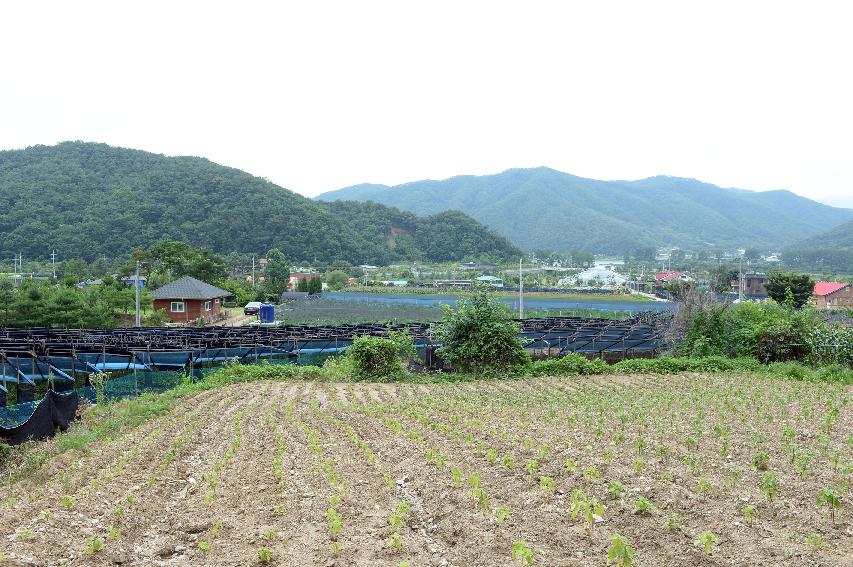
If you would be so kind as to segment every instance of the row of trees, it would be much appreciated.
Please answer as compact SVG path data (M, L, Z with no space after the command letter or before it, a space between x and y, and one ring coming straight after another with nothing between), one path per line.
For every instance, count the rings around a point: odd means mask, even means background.
M43 282L26 282L16 290L9 281L0 281L0 326L19 327L111 328L131 322L135 308L135 291L108 277L103 285L84 290L72 285L63 284L53 285ZM145 310L144 325L157 326L164 324L167 318L163 311L152 311L152 298L143 290L141 296L141 308Z

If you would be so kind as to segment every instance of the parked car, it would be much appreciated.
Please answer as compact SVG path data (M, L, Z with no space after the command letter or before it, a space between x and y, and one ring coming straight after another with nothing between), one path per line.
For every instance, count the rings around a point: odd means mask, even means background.
M244 310L244 315L256 315L260 313L261 302L254 301L256 302L249 302L245 305Z

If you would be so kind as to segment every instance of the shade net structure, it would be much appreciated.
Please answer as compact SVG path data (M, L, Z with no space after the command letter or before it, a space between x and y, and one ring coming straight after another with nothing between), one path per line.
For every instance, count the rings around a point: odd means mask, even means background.
M163 391L186 379L201 379L206 371L228 362L248 364L263 362L276 363L315 364L346 349L357 336L387 337L390 331L408 330L418 351L428 367L433 364L435 350L441 346L432 341L431 323L392 324L377 323L321 326L287 325L272 327L205 328L67 329L0 329L0 423L6 427L19 424L35 411L38 402L48 391L61 392L76 390L80 396L94 401L97 397L92 384L93 376L109 376L99 393L108 398L118 398L150 391ZM553 317L520 320L520 336L526 348L539 356L559 356L574 352L590 356L616 356L623 358L652 355L666 347L663 336L667 314L649 313L623 321L574 317Z

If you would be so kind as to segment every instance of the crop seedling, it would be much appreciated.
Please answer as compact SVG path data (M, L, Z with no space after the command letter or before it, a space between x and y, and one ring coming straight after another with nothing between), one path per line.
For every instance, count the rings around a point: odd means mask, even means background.
M498 526L503 525L506 521L510 519L510 510L505 506L501 505L496 508L495 512L495 516Z
M515 462L513 457L509 454L507 454L502 457L501 463L504 467L511 470L514 466Z
M108 539L113 540L115 540L121 537L121 530L118 528L114 527L110 527L108 531Z
M275 541L278 537L278 536L277 532L271 529L265 533L264 536L268 541Z
M712 551L712 545L718 541L717 537L712 532L708 531L703 531L700 535L694 543L694 544L698 546L703 547L704 551L707 555L710 555Z
M60 498L60 506L67 510L71 510L75 504L74 500L71 496L65 495Z
M538 459L531 458L526 462L525 467L526 471L531 475L535 474L539 469L540 465Z
M209 553L211 549L211 546L209 542L205 541L199 541L197 545L198 549L203 553Z
M745 522L750 523L751 524L757 513L757 508L753 505L746 505L741 509Z
M679 529L680 525L678 517L675 513L672 513L666 517L663 521L663 527L669 531L675 531Z
M593 482L598 480L601 478L602 474L596 466L591 465L583 470L583 475L589 482Z
M640 495L636 501L635 506L635 510L637 514L642 515L649 515L653 511L654 507L651 501L646 498L647 497Z
M616 534L611 537L611 545L608 551L608 564L615 561L616 567L631 567L633 563L633 556L634 554L632 546L630 546L625 538L620 535Z
M397 551L401 549L402 545L402 541L399 532L395 531L390 534L390 535L387 541L388 548Z
M29 540L34 538L35 536L33 531L29 529L24 529L19 532L19 539L24 540Z
M534 561L533 552L529 545L524 541L515 541L512 545L512 557L513 561L519 561L523 564L528 566L533 565Z
M841 509L841 500L837 493L832 488L822 488L818 495L817 502L818 507L822 506L827 508L829 512L831 520L834 524L835 520L835 511Z
M709 480L705 478L698 480L696 489L697 493L706 498L712 494L713 490L713 486Z
M567 473L571 474L575 472L578 467L577 462L571 459L566 459L564 462L564 469Z
M454 466L449 469L453 478L453 482L456 487L461 487L463 480L463 475L461 471L458 467Z
M258 549L258 559L260 563L267 564L271 563L272 557L270 548L266 547L262 547Z
M760 451L755 454L752 461L752 464L755 469L760 471L764 471L768 470L769 464L769 455L764 451Z
M623 488L622 484L617 480L613 480L608 485L608 490L610 494L612 499L619 499L622 494Z
M547 492L554 492L555 488L555 480L551 477L546 476L542 476L540 479L540 487Z
M86 554L92 555L102 550L104 546L104 540L101 538L93 535L86 539L85 541L87 545Z
M823 540L821 535L815 532L811 532L805 539L806 543L812 547L814 552L816 552L820 550L823 544Z
M760 490L771 503L773 499L778 492L778 478L772 473L768 472L763 475L759 485Z
M340 532L342 527L342 518L338 512L333 508L329 508L327 511L327 521L329 534L331 539L335 540Z
M572 519L577 521L579 517L587 523L587 528L591 529L597 518L602 518L606 508L595 498L588 498L586 494L580 489L575 489L572 493L571 497L570 508Z

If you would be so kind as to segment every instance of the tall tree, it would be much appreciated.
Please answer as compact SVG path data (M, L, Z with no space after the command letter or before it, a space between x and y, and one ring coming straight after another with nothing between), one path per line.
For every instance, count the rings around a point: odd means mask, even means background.
M800 308L808 302L814 290L815 281L808 274L804 274L791 272L776 272L768 275L768 280L765 286L768 296L778 303L782 304L785 303L789 289L793 300L793 307Z
M290 273L290 267L283 252L277 248L272 248L267 253L267 264L264 270L265 286L271 294L275 295L277 301L283 292L287 291Z

